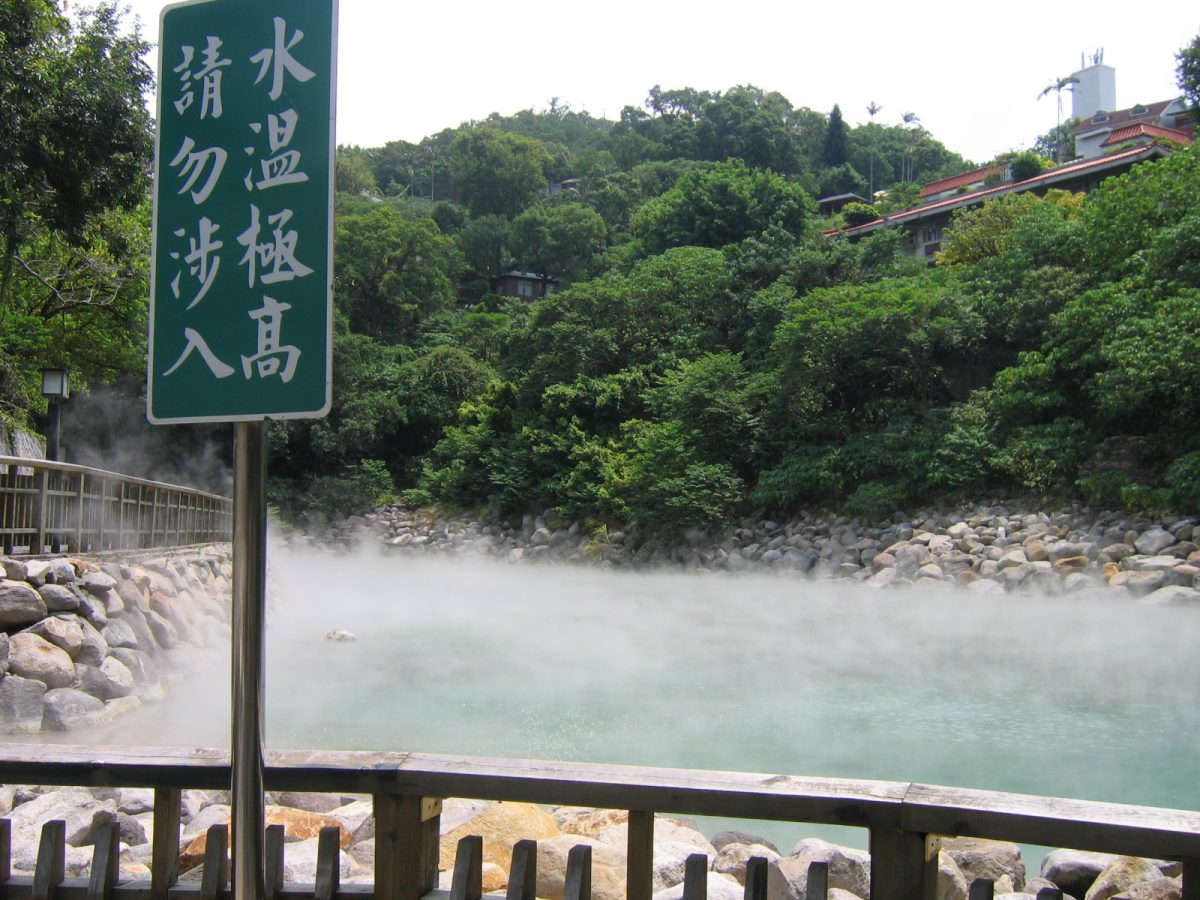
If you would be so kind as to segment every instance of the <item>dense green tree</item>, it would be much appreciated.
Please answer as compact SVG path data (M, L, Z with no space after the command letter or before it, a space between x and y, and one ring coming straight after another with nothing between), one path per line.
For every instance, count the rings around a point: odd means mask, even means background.
M455 302L455 278L463 262L453 239L443 235L431 219L408 220L392 208L382 204L369 203L359 209L344 203L335 225L334 246L335 260L334 283L335 302L346 316L351 330L390 342L412 342L422 318Z
M530 206L513 221L512 252L520 269L539 274L545 278L556 277L565 282L578 280L590 273L605 244L607 230L603 220L596 211L580 202L542 203Z
M760 233L773 225L795 232L802 231L811 214L812 202L804 191L771 172L751 169L738 159L711 168L684 175L670 191L645 203L634 215L632 230L651 254L675 246L720 247Z
M468 127L460 130L450 143L447 152L449 170L455 196L474 216L493 214L513 217L548 188L547 169L552 163L551 154L540 141L488 127Z
M495 215L486 215L469 220L456 235L456 240L466 262L464 285L474 296L480 296L489 291L494 280L513 267L511 248L512 238L512 223L504 217Z
M338 147L335 158L335 191L360 195L369 195L377 193L379 189L369 162L364 153L358 148Z
M844 164L847 160L848 128L843 118L839 105L835 104L829 115L823 145L822 161L826 167L835 168Z

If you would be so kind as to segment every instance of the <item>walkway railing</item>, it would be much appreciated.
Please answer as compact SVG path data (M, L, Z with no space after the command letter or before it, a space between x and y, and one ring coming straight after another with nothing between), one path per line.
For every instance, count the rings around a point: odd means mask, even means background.
M0 456L0 549L6 555L146 549L230 540L233 502L219 495L66 463Z
M267 897L374 898L400 900L448 896L437 890L441 803L450 797L629 810L627 896L632 900L650 900L652 887L655 812L855 826L868 830L871 859L871 900L933 900L937 895L937 860L941 836L968 836L1182 861L1183 900L1200 897L1200 813L893 782L399 753L343 752L269 752L264 782L267 790L371 795L375 814L374 885L339 885L337 827L321 834L316 884L282 884L285 849L280 825L267 830ZM231 778L227 753L215 750L7 745L0 748L0 781L9 784L154 788L151 882L118 884L115 823L98 837L90 879L63 879L63 828L52 823L44 826L35 876L8 877L11 833L0 822L0 899L55 896L65 900L84 897L147 898L228 896L225 825L210 828L202 882L176 883L182 788L228 789ZM450 900L479 900L479 838L464 838L459 845ZM533 900L535 844L521 840L515 849L508 900ZM566 900L590 898L590 855L578 846L568 862ZM703 900L705 863L689 859L684 900ZM747 868L746 900L766 899L766 863ZM827 874L816 863L809 871L807 900L823 900ZM991 897L990 884L975 883L971 897Z

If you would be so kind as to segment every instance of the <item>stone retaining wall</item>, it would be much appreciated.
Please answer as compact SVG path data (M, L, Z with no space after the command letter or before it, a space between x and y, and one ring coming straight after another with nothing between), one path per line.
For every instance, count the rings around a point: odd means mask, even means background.
M119 714L161 699L176 662L195 650L228 645L231 598L231 553L227 545L215 545L133 561L70 557L31 559L0 558L0 733L21 734L95 727Z

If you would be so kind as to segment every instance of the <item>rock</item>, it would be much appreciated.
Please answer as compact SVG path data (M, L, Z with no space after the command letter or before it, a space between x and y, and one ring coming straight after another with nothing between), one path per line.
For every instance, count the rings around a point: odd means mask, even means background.
M43 698L47 690L46 684L38 680L10 674L0 680L0 732L7 734L35 734L41 730L44 716Z
M722 831L714 835L709 841L718 852L727 845L737 843L764 846L777 855L782 855L776 846L770 841L760 836L738 831Z
M45 603L48 612L75 611L80 607L80 601L76 592L64 586L57 584L46 584L39 587L37 591Z
M487 805L474 817L445 835L442 840L440 862L442 868L453 869L455 849L460 838L474 833L484 837L484 861L497 864L505 871L510 870L512 847L521 839L544 840L560 834L559 826L547 812L531 804L503 802Z
M335 642L353 642L358 640L357 635L347 630L339 629L325 633L325 640Z
M998 882L1003 875L1010 876L1014 889L1019 891L1024 887L1026 874L1020 848L1015 843L961 837L942 839L942 849L952 857L962 871L969 885L979 878L988 878Z
M150 657L141 651L124 648L113 648L112 655L127 667L134 678L134 696L144 701L155 701L162 698L163 692L158 667Z
M66 843L73 847L80 847L93 843L95 827L117 819L116 804L110 800L98 800L83 788L67 788L47 792L14 809L9 816L13 831L12 845L26 844L36 848L40 840L41 827L45 822L58 819L66 823Z
M117 658L111 656L104 659L100 666L77 666L78 678L80 689L102 700L109 700L128 696L133 693L134 685L133 676L128 667Z
M624 810L561 806L554 809L552 815L562 831L567 834L585 836L594 836L613 827L628 823L628 812Z
M83 634L77 618L69 619L62 619L55 617L49 617L32 625L27 629L27 633L35 634L63 650L72 658L76 657L83 644Z
M30 585L20 581L0 580L0 628L7 629L26 626L44 619L48 613L47 606L41 595Z
M275 806L267 806L265 812L266 825L284 825L284 840L289 849L285 851L285 866L289 854L291 845L317 839L322 827L333 826L339 827L339 848L344 851L350 844L351 834L334 819L307 811ZM207 826L181 851L179 861L180 874L203 864L206 848ZM209 824L229 824L230 816L227 806L221 809L223 816L221 822L210 822Z
M284 872L285 882L312 884L316 882L317 859L319 838L315 837L299 840L287 841L285 836L284 861ZM339 856L339 881L345 881L350 875L350 858L342 852ZM489 890L486 883L484 887L485 892Z
M790 856L783 859L780 864L781 869L791 884L806 883L809 862L820 861L829 863L828 884L830 888L840 888L863 898L869 897L870 879L870 856L865 852L836 845L820 839L810 838L797 843Z
M1077 898L1083 898L1100 873L1119 857L1110 854L1070 849L1055 849L1045 857L1041 866L1041 876L1056 884L1063 892Z
M1084 895L1084 900L1107 900L1111 897L1125 892L1140 882L1155 880L1162 876L1161 871L1152 861L1136 857L1120 856L1115 859L1100 873Z
M558 834L538 841L537 877L536 896L545 900L563 900L567 860L571 849L578 845L589 845L592 850L592 900L625 900L626 856L624 851L596 839L572 834ZM447 847L443 842L443 854Z
M1168 547L1176 543L1177 539L1172 533L1156 526L1143 533L1134 543L1137 552L1147 556L1153 556Z
M744 900L745 891L743 886L730 875L709 870L704 894L708 900ZM683 900L683 884L679 884L653 894L653 900Z
M966 900L970 886L964 874L951 855L944 851L939 851L938 866L938 877L937 896L938 900Z
M779 864L782 857L777 851L758 843L730 843L722 847L715 859L709 858L709 865L713 871L729 875L743 885L745 884L745 873L748 860L753 857L761 857L766 859L770 867L774 869L780 878L784 877L779 871Z
M56 731L66 731L97 727L110 721L110 713L103 701L74 688L55 688L47 691L43 698L45 712L44 729Z
M1138 599L1138 603L1144 605L1171 605L1175 606L1192 605L1200 605L1200 591L1195 588L1172 585L1168 585L1154 590Z
M51 688L65 688L72 684L75 678L75 667L70 657L65 651L33 633L23 632L10 637L10 671L14 674L27 678L39 680Z
M321 814L327 814L344 806L344 798L339 794L303 792L273 792L268 795L267 801L272 805ZM341 817L334 817L344 824ZM350 827L349 831L355 830Z
M177 646L179 642L179 634L174 625L166 618L151 610L144 615L155 641L159 647L169 650Z
M1182 900L1182 886L1181 879L1163 877L1140 882L1114 896L1118 900Z

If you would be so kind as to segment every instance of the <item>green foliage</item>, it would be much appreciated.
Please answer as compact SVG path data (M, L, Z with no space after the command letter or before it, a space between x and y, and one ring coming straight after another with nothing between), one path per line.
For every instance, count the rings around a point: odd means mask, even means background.
M1050 166L1049 160L1033 152L1025 151L1015 155L1010 163L1010 173L1012 181L1022 181L1036 176Z
M455 196L474 216L493 214L511 217L516 215L547 188L547 170L554 160L541 141L487 127L460 129L447 148L448 166Z
M1177 64L1177 83L1184 96L1192 107L1200 106L1200 33L1190 43L1179 51L1176 56Z
M577 202L543 203L530 206L512 222L512 252L520 269L549 277L556 277L565 282L578 280L591 272L605 245L607 229L601 216L589 207Z
M649 254L658 253L672 247L691 246L718 248L761 233L773 225L794 232L802 230L812 211L812 201L804 192L771 172L750 169L741 161L733 160L710 169L686 174L666 193L645 203L633 217L632 229Z
M847 227L852 227L865 224L880 219L880 213L874 205L854 202L845 205L842 210L843 221Z
M312 479L303 487L277 479L270 483L267 500L279 516L286 522L311 530L318 530L333 519L364 513L390 500L396 490L391 476L382 460L365 459L346 466L336 474L320 475Z
M835 168L840 166L847 162L847 150L848 130L839 107L836 103L830 112L826 129L822 157L822 161L826 167Z
M337 192L359 195L372 195L380 192L374 174L364 153L358 148L349 148L338 146L335 158L335 188Z

